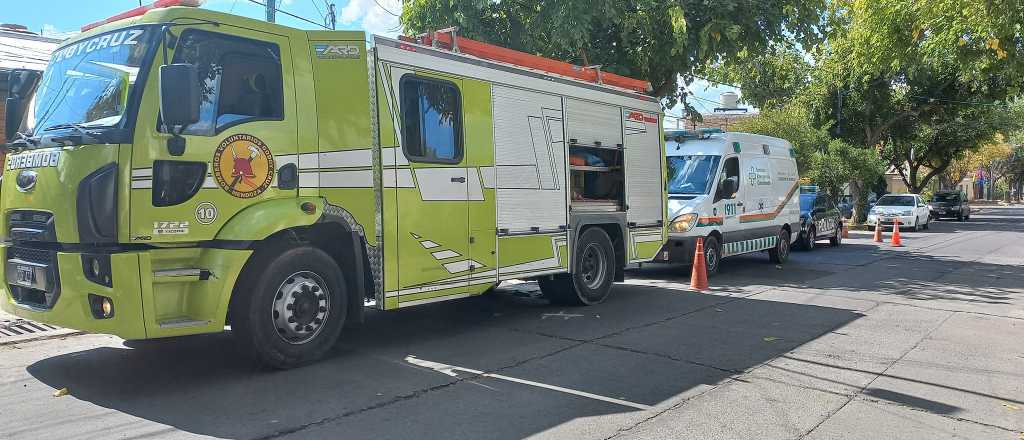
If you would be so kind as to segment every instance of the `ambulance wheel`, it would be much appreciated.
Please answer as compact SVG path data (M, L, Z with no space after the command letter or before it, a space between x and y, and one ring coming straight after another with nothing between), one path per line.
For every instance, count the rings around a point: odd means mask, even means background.
M776 246L768 250L770 261L777 264L784 264L788 259L790 251L790 232L784 229L780 229Z
M601 228L591 227L583 232L577 241L574 256L572 274L562 274L540 279L539 283L542 294L554 304L579 306L600 304L609 296L615 273L615 255L610 238Z
M801 238L801 248L806 251L811 251L814 249L815 245L816 230L812 225L805 234Z
M330 256L321 250L309 246L281 245L257 252L240 276L231 298L232 332L245 352L260 363L278 369L287 369L302 366L319 360L332 348L339 337L347 316L347 293L341 270Z
M721 248L717 238L714 236L709 236L704 240L705 263L707 276L712 276L718 273L722 256L721 255Z

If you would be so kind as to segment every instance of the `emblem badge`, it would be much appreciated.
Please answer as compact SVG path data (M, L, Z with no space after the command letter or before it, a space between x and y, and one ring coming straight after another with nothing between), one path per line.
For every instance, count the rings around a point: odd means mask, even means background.
M273 154L264 142L254 136L246 134L237 134L224 139L215 151L212 164L214 177L221 188L233 196L245 199L257 197L269 188L274 178L275 166Z
M16 180L16 185L17 189L21 192L27 192L32 190L35 186L37 182L38 177L36 171L27 170L23 170L17 175Z

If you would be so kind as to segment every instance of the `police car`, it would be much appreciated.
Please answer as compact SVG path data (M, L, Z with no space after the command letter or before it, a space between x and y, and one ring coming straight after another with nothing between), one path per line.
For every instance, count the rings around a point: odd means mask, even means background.
M818 192L818 188L814 186L805 186L801 188L800 201L800 219L801 223L798 244L801 249L810 251L814 249L817 241L828 239L832 246L840 246L842 239L842 233L843 217L841 212L833 201L825 194Z

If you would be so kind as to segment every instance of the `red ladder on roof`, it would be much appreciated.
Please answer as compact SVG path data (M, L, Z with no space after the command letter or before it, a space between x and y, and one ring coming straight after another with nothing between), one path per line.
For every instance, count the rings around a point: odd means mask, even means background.
M601 71L599 67L586 67L522 52L458 36L454 27L436 32L420 35L416 37L400 36L400 40L405 42L438 47L488 60L506 63L594 83L613 86L641 93L649 93L652 89L649 82Z

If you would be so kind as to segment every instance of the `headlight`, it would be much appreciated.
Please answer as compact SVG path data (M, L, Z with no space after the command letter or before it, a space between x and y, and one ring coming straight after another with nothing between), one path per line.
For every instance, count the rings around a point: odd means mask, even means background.
M905 210L900 212L900 215L904 216L908 216L913 214L913 211L911 210Z
M676 217L671 223L669 228L671 232L687 232L695 226L698 219L698 215L694 213L688 213Z

